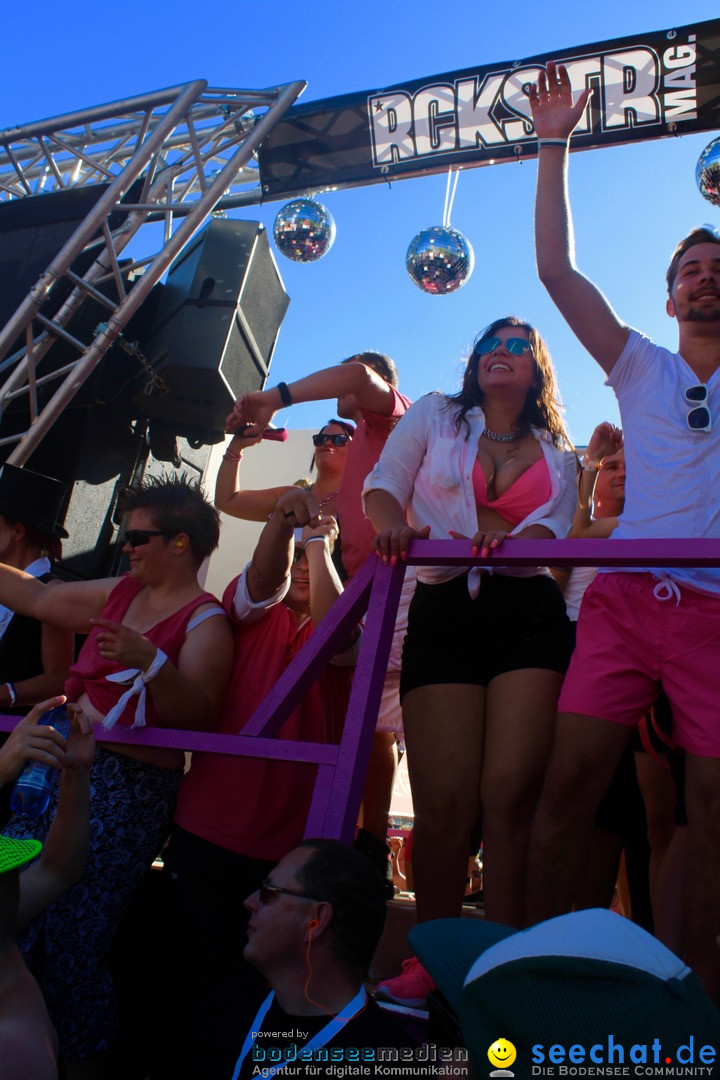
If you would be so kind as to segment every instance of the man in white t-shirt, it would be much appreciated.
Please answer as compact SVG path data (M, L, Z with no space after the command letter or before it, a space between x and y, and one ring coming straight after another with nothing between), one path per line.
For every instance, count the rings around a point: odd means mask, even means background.
M533 853L528 915L533 922L568 910L584 863L583 853L596 808L633 729L663 687L673 708L675 741L686 751L690 883L686 899L686 958L712 996L720 991L720 953L714 942L720 927L720 651L720 568L688 568L601 572L586 593L580 615L577 646L561 697L555 746L530 848ZM591 91L583 91L575 105L567 71L551 62L529 94L539 145L536 238L539 277L577 337L604 370L620 404L627 466L626 503L613 538L720 537L720 418L720 234L706 227L693 230L677 247L668 270L667 314L678 321L679 352L658 347L619 319L601 292L575 266L566 180L568 138L583 115Z

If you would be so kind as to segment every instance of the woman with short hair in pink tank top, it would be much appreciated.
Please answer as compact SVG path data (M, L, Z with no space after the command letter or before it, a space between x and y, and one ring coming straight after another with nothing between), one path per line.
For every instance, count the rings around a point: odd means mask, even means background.
M465 886L471 831L483 810L484 894L487 918L511 925L522 926L528 834L552 742L556 703L570 651L570 633L562 595L546 568L477 568L418 566L418 587L411 607L403 657L401 691L415 818L413 866L419 920L459 915ZM576 462L561 419L555 377L547 349L536 329L514 315L493 322L475 341L458 395L429 394L411 407L392 434L376 468L365 483L366 509L377 529L376 550L386 562L402 557L411 538L473 537L474 552L494 552L509 535L531 539L565 537L575 506ZM410 1000L400 980L414 978L420 965L413 959L408 971L381 991L398 1000Z
M127 576L86 581L42 583L19 571L0 565L0 602L49 624L89 635L67 679L65 692L92 720L108 729L148 726L209 730L219 718L232 668L233 644L229 621L217 601L197 582L200 565L219 543L219 516L197 485L181 477L151 479L126 491L123 551L130 560ZM24 944L40 964L39 979L57 1031L68 1077L107 1075L108 1063L103 1056L116 1034L119 1019L106 957L131 895L168 836L185 756L181 750L148 746L139 742L105 742L98 747L91 774L90 852L83 880L29 926ZM17 815L5 830L8 835L44 838L57 805L55 798L41 819Z

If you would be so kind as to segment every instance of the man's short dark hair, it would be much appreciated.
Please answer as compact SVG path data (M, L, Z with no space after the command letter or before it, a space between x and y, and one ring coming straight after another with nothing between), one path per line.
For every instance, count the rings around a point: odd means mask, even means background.
M367 351L351 356L341 362L343 363L356 362L360 362L373 369L386 382L393 387L397 389L399 383L397 369L395 364L389 357L384 354L372 351Z
M332 905L333 914L330 926L333 933L333 948L337 956L351 967L365 972L369 966L383 930L386 915L385 884L379 871L364 854L333 839L307 839L299 847L312 851L311 855L296 875L303 890L309 894Z
M720 245L720 233L712 226L703 225L693 228L689 234L678 243L672 256L666 275L668 295L671 294L677 274L680 260L685 253L692 247L702 243L714 243Z
M146 478L141 484L126 487L121 499L121 510L126 513L136 510L144 510L150 515L156 527L172 536L182 532L187 534L192 552L199 564L218 547L220 532L220 517L218 512L205 496L198 481L181 475Z

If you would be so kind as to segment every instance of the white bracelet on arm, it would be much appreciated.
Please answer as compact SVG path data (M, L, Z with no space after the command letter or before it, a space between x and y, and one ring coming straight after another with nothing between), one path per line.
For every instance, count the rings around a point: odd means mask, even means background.
M327 547L327 538L323 535L316 535L307 538L304 543L306 547L309 543L316 542L323 542Z
M585 472L596 472L600 471L602 467L602 463L589 458L587 454L584 454L580 462L582 470Z
M552 138L538 139L538 149L546 147L556 147L567 148L569 141L567 138L561 138Z
M127 669L105 677L107 681L126 685L131 682L130 687L121 697L113 708L108 712L103 721L103 726L107 731L113 728L126 706L133 696L138 695L138 701L136 707L133 728L145 726L145 709L146 693L145 684L155 678L164 664L168 659L167 655L158 647L153 660L145 671L136 668L132 669Z
M146 670L142 672L142 679L143 683L147 683L156 677L162 667L168 659L167 655L158 647L151 663Z
M14 685L10 682L6 682L4 685L8 692L10 699L10 705L11 707L15 705L17 700L17 694Z

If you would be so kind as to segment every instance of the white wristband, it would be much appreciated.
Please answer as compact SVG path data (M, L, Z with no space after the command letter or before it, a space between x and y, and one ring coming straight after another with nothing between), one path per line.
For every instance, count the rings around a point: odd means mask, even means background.
M125 670L105 676L107 681L119 684L131 684L129 688L107 714L103 721L103 725L106 730L112 729L121 715L125 707L134 695L138 697L135 713L133 728L145 726L145 709L146 693L145 684L155 678L169 657L158 647L154 658L146 670L142 671L136 668Z
M586 472L596 473L601 470L603 464L588 457L585 453L580 462L582 470Z
M309 543L316 542L323 542L327 547L327 538L323 535L315 535L307 538L304 542L306 547Z
M10 703L11 707L15 705L17 700L17 694L14 685L7 681L4 685L8 691L10 698Z
M568 139L564 138L547 138L538 140L538 149L545 147L555 147L568 148Z
M155 657L149 666L141 675L143 683L147 683L156 677L162 667L168 659L167 655L159 648L157 647Z

